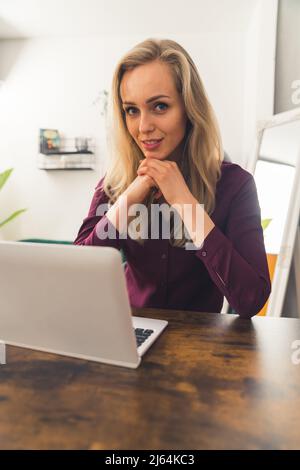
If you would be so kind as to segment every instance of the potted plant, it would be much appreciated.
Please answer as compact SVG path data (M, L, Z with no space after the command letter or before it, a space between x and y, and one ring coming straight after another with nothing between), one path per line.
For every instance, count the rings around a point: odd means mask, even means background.
M9 222L16 218L18 215L27 210L28 209L21 209L14 212L9 216L3 220L1 218L0 221L0 229ZM0 173L0 190L1 190L10 176L13 170L13 168L10 168L10 169L3 171L5 172Z
M264 231L268 226L272 220L273 219L263 219L261 222L261 224Z

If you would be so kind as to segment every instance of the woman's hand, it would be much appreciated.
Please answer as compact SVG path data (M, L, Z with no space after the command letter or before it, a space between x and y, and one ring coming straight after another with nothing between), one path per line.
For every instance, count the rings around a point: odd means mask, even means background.
M172 161L162 161L155 159L145 159L140 164L138 170L138 175L147 175L153 179L159 188L168 203L178 209L179 214L182 219L195 246L201 247L205 239L215 225L212 220L190 191L176 163ZM191 209L190 213L185 213L184 205L188 205Z
M134 216L128 216L128 210L132 204L136 204L143 203L145 199L153 187L158 187L154 180L150 176L146 175L138 175L117 200L110 208L106 214L107 217L117 230L121 233L127 234L128 224ZM120 213L124 213L124 210L128 217L120 217Z
M145 199L149 193L152 188L158 186L151 176L145 174L143 175L138 175L128 187L122 194L122 197L127 196L127 203L128 207L134 204L139 203L143 203Z
M195 201L194 197L190 191L178 167L176 162L170 161L161 161L153 158L149 158L142 160L137 171L138 175L146 175L152 178L156 184L166 200L170 205L177 204L187 204Z

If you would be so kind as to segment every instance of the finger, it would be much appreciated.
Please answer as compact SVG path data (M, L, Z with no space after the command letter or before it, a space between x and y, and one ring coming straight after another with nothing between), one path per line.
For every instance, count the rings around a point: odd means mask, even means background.
M156 192L159 188L157 183L149 174L148 176L145 172L145 174L141 174L137 176L144 176L149 180L150 180L151 185L153 189L155 189Z
M145 158L141 160L140 160L139 164L139 168L140 168L147 164L147 160L149 159Z
M152 159L148 159L148 160L144 165L143 167L139 168L139 170L145 170L143 169L151 170L155 171L158 179L162 184L163 180L168 179L172 176L172 177L178 174L178 172L180 173L177 166L175 167L176 164L173 162L163 162L156 160Z
M141 167L143 168L139 168L137 171L137 174L140 175L148 174L149 169L147 168L149 167Z
M152 158L147 158L149 159L145 159L145 161L144 165L155 168L160 168L167 169L165 168L172 169L176 167L177 167L176 163L172 161L162 161L158 159Z
M150 175L144 174L142 175L138 175L141 176L145 176L151 181L152 185L155 189L158 189L158 186L156 182Z
M155 182L156 187L158 188L158 193L156 193L155 198L156 199L160 197L161 197L162 193L159 182L159 173L157 170L149 168L143 168L139 170L138 169L138 174L141 175L146 175L152 178Z
M145 175L151 176L158 184L158 180L160 176L160 172L155 168L152 168L146 167L138 170L137 173L139 175Z
M138 168L149 167L147 166L158 168L168 168L166 167L172 168L171 163L173 162L167 161L160 161L159 159L151 158L144 158L144 159L140 161L139 166Z
M156 181L155 180L150 174L149 170L146 168L140 168L142 169L138 170L138 174L141 176L145 175L149 177L152 181L154 181L155 186L156 190L156 192L154 195L154 199L159 199L162 195L162 193Z
M137 172L151 170L158 172L161 171L161 167L159 167L155 165L144 164L144 165L139 167L137 171Z

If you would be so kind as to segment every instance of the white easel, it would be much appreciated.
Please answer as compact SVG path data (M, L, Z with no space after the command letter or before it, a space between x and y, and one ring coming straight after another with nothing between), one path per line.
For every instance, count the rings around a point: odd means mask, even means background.
M300 215L300 148L296 162L296 167L292 191L284 230L282 238L282 242L278 256L272 283L272 291L269 300L266 315L276 317L281 316L284 299L285 295L293 257L294 255L294 262L297 296L298 311L300 311L300 231L298 226ZM259 122L257 129L257 137L253 154L248 163L246 169L252 174L254 174L256 165L260 152L263 135L266 129L299 120L300 122L300 107L293 110L275 115L268 120ZM221 313L228 313L229 305L225 298Z
M296 286L296 296L298 311L298 315L300 318L300 226L298 226L295 243L293 260L293 264L295 276Z

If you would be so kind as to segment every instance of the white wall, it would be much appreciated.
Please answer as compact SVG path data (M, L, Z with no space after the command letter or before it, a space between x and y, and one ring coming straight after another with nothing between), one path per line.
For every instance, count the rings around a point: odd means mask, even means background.
M299 0L282 0L279 2L278 27L278 39L276 59L275 103L275 112L278 113L290 110L300 105L300 39L299 35L300 23L300 4Z
M10 166L16 167L8 186L0 193L0 207L5 207L0 212L0 217L20 207L27 207L28 211L6 227L2 233L6 238L16 239L37 237L74 240L82 220L86 216L95 185L105 170L106 153L104 123L99 106L92 104L101 89L109 88L114 66L119 57L136 43L152 34L140 36L125 36L55 37L0 41L0 76L5 82L0 92L0 170ZM252 27L254 33L248 30L231 32L200 32L196 34L167 35L182 44L190 53L197 65L220 123L224 146L233 161L244 165L248 154L247 140L248 124L256 122L256 110L246 114L245 86L249 70L247 58L252 35L256 34L258 28ZM36 161L38 146L38 131L39 127L56 128L67 136L90 135L96 139L98 163L96 171L45 171L36 169ZM275 21L268 11L264 10L265 23ZM249 90L248 100L257 95L257 85ZM260 46L257 41L250 54L259 53ZM269 116L272 104L268 102L263 111ZM276 0L263 0L269 3L268 9L273 9ZM268 85L272 88L273 84L269 77ZM156 36L165 37L163 33Z
M275 112L278 113L290 110L300 106L300 48L299 33L300 19L300 2L297 0L280 0L279 4L278 27L278 39L276 59L275 94ZM295 252L294 256L287 287L283 311L284 316L295 317L300 317L300 307L297 303L296 288L296 281L295 270L300 267L295 265ZM298 88L297 99L293 102L292 97L296 92ZM296 81L297 83L297 89L291 87ZM295 242L298 243L298 250L300 250L300 239Z
M244 57L245 61L245 75L243 95L244 101L244 145L243 149L244 161L248 161L252 156L255 149L255 143L257 132L257 122L269 118L273 114L274 104L274 85L275 69L276 47L277 23L277 16L278 4L277 0L265 0L262 2L258 2L249 23L249 27L246 36L245 53Z

